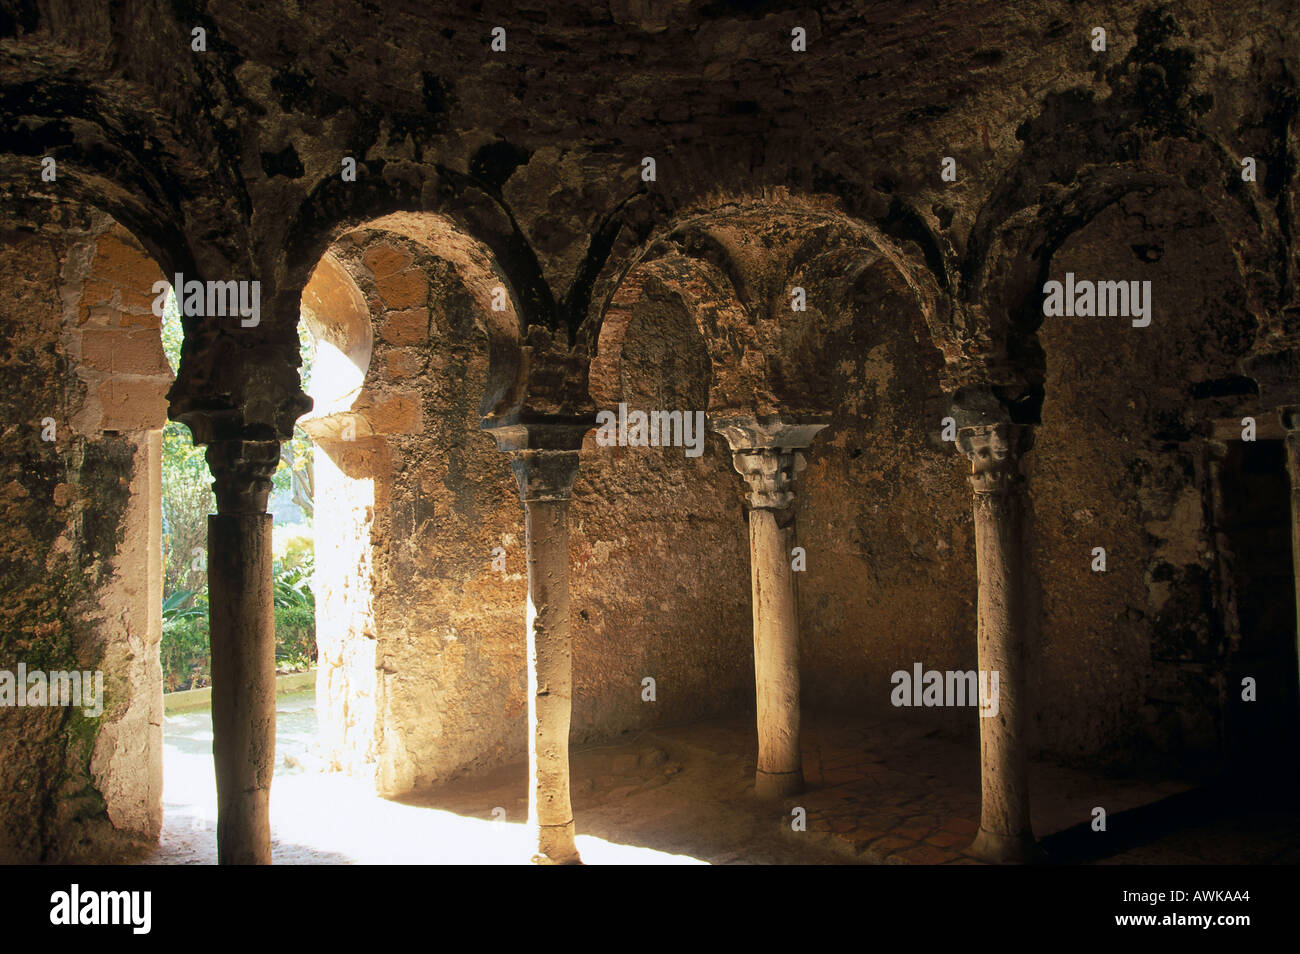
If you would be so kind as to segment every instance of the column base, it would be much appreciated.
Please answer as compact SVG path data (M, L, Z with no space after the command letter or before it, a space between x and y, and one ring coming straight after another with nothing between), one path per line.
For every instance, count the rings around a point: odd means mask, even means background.
M804 781L801 769L793 772L783 773L768 773L761 770L756 770L755 777L755 793L759 798L772 799L788 796L802 792L804 788Z
M981 828L967 851L971 855L985 862L995 864L1032 864L1046 862L1046 856L1032 834L1028 832L1018 835L1009 835L990 832Z
M583 864L575 845L575 824L571 821L564 825L538 827L538 849L531 859L531 863L539 865L579 865Z

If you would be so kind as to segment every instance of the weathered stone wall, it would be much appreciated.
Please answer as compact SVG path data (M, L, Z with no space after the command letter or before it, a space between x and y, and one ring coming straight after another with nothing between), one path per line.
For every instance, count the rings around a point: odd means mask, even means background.
M807 379L831 384L831 427L818 438L798 490L805 704L886 713L894 669L973 667L975 583L967 463L939 438L944 373L961 384L1039 376L1047 397L1030 472L1037 745L1076 758L1214 749L1216 672L1223 655L1203 498L1202 424L1238 411L1224 382L1244 350L1238 266L1274 329L1295 337L1296 33L1289 5L1139 4L842 5L819 11L719 4L557 5L543 13L431 5L343 20L331 4L272 11L237 2L204 13L210 49L191 51L188 20L149 0L111 8L28 5L1 20L4 124L21 131L4 150L0 188L7 199L61 202L73 191L112 211L153 250L206 277L260 277L269 296L262 323L235 336L192 324L172 414L282 432L294 409L292 360L298 289L338 234L396 211L453 216L510 287L531 336L578 342L645 241L723 196L793 194L908 244L948 307L922 319L915 302L887 283L786 327L764 315L762 334L732 341L775 400ZM477 420L489 362L482 303L444 246L391 238L337 243L375 336L364 392L322 425L322 533L338 543L321 561L322 681L331 760L398 790L523 754L523 524L510 471ZM130 243L81 237L9 214L7 371L6 518L17 530L6 648L70 635L86 613L122 629L139 575L104 562L157 547L138 534L159 369L144 277L110 278ZM576 740L750 705L752 683L743 489L718 441L698 460L670 451L586 447L572 509ZM1024 279L1093 206L1129 194L1055 253L1053 274L1157 277L1157 315L1150 330L1094 319L1043 326L1044 367L1031 349L1003 355L1010 306L998 293ZM710 385L686 314L628 339L647 404L703 408ZM579 376L533 352L532 410L581 393ZM761 260L768 239L761 209L722 242ZM31 444L32 407L54 406L67 448ZM150 667L154 623L132 621L127 667ZM949 731L973 732L973 713L920 709L906 714ZM1208 216L1236 208L1228 242L1209 236ZM39 759L63 761L68 730L53 732ZM830 328L834 347L812 360L798 350ZM1089 570L1092 545L1107 546L1108 572ZM486 45L496 25L509 29L507 52ZM1258 159L1258 181L1241 180L1237 162ZM38 177L45 155L59 159L59 179ZM657 702L640 701L644 677L657 679ZM807 29L807 52L790 49L793 27ZM1182 184L1177 196L1153 197L1154 182ZM1108 30L1105 51L1089 44L1095 25ZM956 180L939 176L943 156L956 159ZM491 569L495 546L506 550L506 573ZM657 159L657 177L641 179L644 157ZM154 711L121 702L152 728Z
M1210 422L1221 417L1240 422L1243 396L1210 397L1242 386L1231 380L1254 335L1254 321L1243 309L1244 294L1222 231L1185 192L1165 190L1119 202L1073 236L1051 260L1051 278L1150 280L1153 300L1150 327L1134 327L1126 317L1046 317L1039 332L1047 363L1046 397L1035 449L1027 457L1034 504L1034 569L1041 598L1041 632L1033 652L1041 744L1063 755L1131 761L1161 753L1169 759L1215 758L1221 742L1225 645L1207 506L1204 439ZM1106 572L1092 571L1094 546L1106 550Z
M391 793L520 758L526 753L524 637L527 596L522 508L507 460L480 426L478 404L486 383L488 356L477 308L454 269L421 246L389 233L362 232L332 249L354 277L373 318L374 342L363 389L351 407L357 440L339 441L340 416L320 449L334 460L322 469L319 523L323 674L322 725L331 762L355 772L375 774L380 788ZM597 448L589 437L571 510L571 549L575 682L573 737L579 741L655 724L676 722L742 707L752 680L749 643L748 573L740 479L716 448L692 460L681 449ZM373 588L373 628L339 621L354 611L344 607L367 585ZM356 498L358 480L373 481L373 521ZM642 701L642 680L649 675L657 682L656 701ZM368 701L366 665L373 665L373 704ZM373 733L373 750L366 754L366 732ZM506 570L494 569L500 547Z
M828 371L839 402L830 427L815 442L799 492L799 540L808 552L808 571L797 576L804 647L805 697L809 704L903 717L957 732L974 726L972 710L893 707L891 674L902 669L911 676L915 662L934 670L975 669L975 564L967 460L940 437L948 408L939 383L941 361L916 305L896 294L862 302L853 317L854 339Z
M5 598L0 609L0 670L103 671L102 714L88 715L86 707L0 708L0 789L7 795L0 837L0 858L10 861L71 860L155 840L161 825L161 674L158 658L161 595L160 438L170 377L147 292L160 274L132 237L105 217L64 208L28 222L9 221L0 284L4 422L0 455L0 531L7 543L0 564ZM53 441L41 438L45 419L53 421Z

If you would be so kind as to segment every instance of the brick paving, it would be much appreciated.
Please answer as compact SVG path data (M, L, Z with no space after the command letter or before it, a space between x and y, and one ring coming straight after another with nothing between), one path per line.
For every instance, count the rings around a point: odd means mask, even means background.
M802 738L807 790L773 803L753 797L753 771L756 747L751 716L632 733L606 743L573 749L572 788L580 851L590 864L978 864L964 852L976 832L979 810L978 742L947 739L914 724L805 714ZM1050 859L1059 863L1166 864L1300 863L1300 799L1280 788L1272 805L1231 805L1220 792L1176 781L1142 782L1037 762L1030 769L1034 828ZM526 863L526 768L515 764L393 800L379 799L363 782L307 773L277 777L272 789L272 823L276 863ZM144 859L157 864L210 863L215 860L214 808L210 758L173 752L165 768L169 801L162 844ZM1108 832L1091 831L1092 808L1106 808ZM796 830L797 809L804 809L806 830ZM186 772L193 790L178 787ZM503 811L505 823L492 822Z

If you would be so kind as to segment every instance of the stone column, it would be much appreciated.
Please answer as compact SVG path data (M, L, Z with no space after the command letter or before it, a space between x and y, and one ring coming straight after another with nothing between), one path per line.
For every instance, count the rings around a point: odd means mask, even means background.
M580 864L570 792L569 739L572 702L572 656L569 591L569 503L579 464L578 449L589 422L574 425L500 427L492 431L500 449L508 453L518 483L525 516L528 580L527 637L529 748L529 826L537 847L532 859L537 864Z
M971 459L978 588L978 666L982 673L998 673L997 715L980 718L981 770L981 823L970 852L990 862L1030 862L1041 856L1030 822L1027 743L1025 596L1022 553L1023 480L1019 458L1030 447L1031 429L1007 422L958 428L958 446Z
M275 677L272 569L272 518L266 511L271 482L280 455L277 441L220 440L210 443L205 455L213 475L218 514L209 516L208 567L212 684L213 750L218 798L218 860L220 864L271 864L269 794L275 759Z
M733 452L733 465L749 485L749 526L758 746L754 791L760 798L775 798L797 793L803 788L800 746L800 700L798 608L791 554L794 537L794 481L805 465L804 453L824 424L798 425L732 419L714 422L713 429L726 438Z
M1295 579L1295 587L1297 630L1297 653L1300 657L1300 406L1288 406L1281 409L1280 414L1281 420L1286 430L1284 440L1291 495L1290 515L1291 525L1293 571ZM1300 671L1296 675L1300 679Z

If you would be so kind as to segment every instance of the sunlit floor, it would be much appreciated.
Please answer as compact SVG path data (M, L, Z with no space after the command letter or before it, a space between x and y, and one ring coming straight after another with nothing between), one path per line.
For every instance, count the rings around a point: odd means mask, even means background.
M587 864L975 864L966 853L979 818L979 746L946 738L915 724L805 713L802 737L806 792L787 800L766 803L753 797L754 735L752 714L630 734L605 744L574 747L571 757L572 789L580 853ZM481 777L454 781L395 800L379 798L369 783L316 771L312 748L315 732L314 693L306 692L278 699L277 764L270 802L275 863L407 863L526 864L533 851L525 830L526 792L524 765L507 766ZM1263 801L1241 786L1227 790L1172 780L1110 778L1048 762L1030 765L1034 829L1050 859L1062 864L1300 863L1300 809L1290 796ZM164 828L159 846L142 861L154 864L216 863L215 802L210 713L203 711L167 717L164 733ZM1093 828L1095 806L1107 810L1107 831Z
M277 758L271 803L273 858L276 863L335 864L410 864L414 863L525 864L531 851L521 812L513 811L516 821L472 817L430 807L387 800L376 796L371 785L345 777L316 772L311 747L315 731L314 692L302 692L277 699ZM212 733L210 709L167 716L164 733L164 827L159 848L144 861L153 864L216 863L216 794L211 749ZM707 862L640 846L619 844L589 835L579 835L577 844L585 862L599 864L703 864Z

